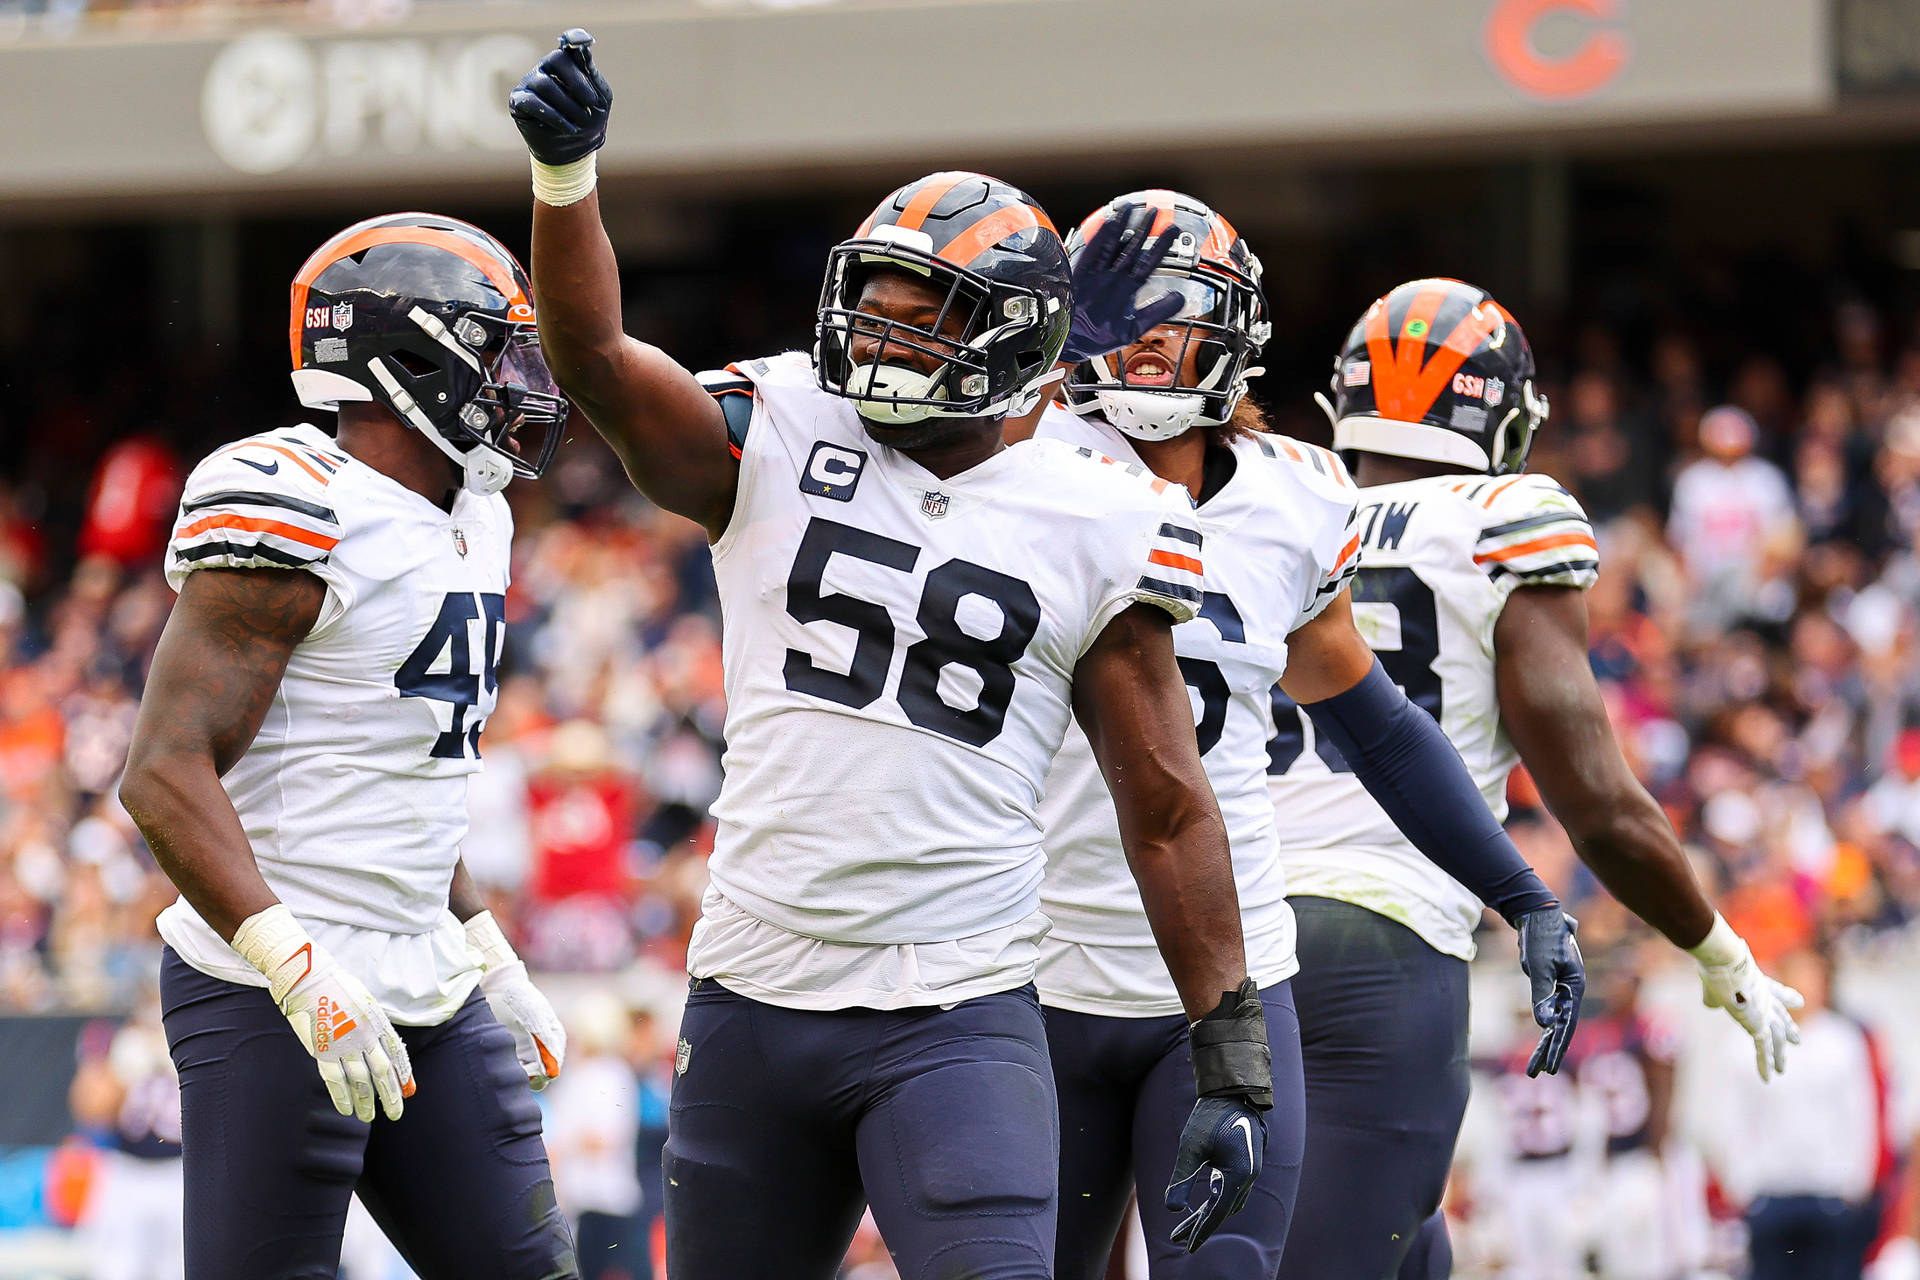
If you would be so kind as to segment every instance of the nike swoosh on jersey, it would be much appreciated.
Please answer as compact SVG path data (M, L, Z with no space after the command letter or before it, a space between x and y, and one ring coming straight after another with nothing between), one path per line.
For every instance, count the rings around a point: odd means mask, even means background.
M1254 1162L1254 1150L1251 1131L1251 1122L1246 1116L1234 1118L1230 1127L1239 1129L1246 1143L1249 1166Z
M241 456L237 460L268 475L276 474L280 466L278 459L266 465Z

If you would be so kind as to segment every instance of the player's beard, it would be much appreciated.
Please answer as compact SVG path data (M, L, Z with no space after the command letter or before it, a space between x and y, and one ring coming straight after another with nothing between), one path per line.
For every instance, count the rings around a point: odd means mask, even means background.
M862 424L870 438L877 443L896 450L910 453L921 450L951 446L987 431L998 432L1001 425L998 419L967 418L931 416L915 422L894 424L882 423L863 417Z

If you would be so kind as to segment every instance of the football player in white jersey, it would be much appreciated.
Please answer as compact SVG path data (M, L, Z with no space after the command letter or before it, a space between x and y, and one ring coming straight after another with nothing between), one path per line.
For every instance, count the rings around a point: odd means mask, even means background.
M1153 1277L1270 1277L1279 1265L1298 1184L1305 1119L1300 1050L1288 981L1298 967L1266 776L1271 690L1279 680L1363 758L1362 777L1406 815L1413 841L1494 898L1521 931L1543 1002L1568 985L1550 1013L1536 1069L1556 1070L1577 1013L1579 962L1563 912L1501 831L1447 740L1394 689L1354 625L1346 589L1359 560L1354 485L1333 453L1266 432L1245 390L1269 327L1258 259L1224 217L1193 197L1153 189L1117 198L1088 217L1067 241L1077 269L1099 250L1101 231L1130 208L1147 207L1173 247L1140 296L1174 292L1182 310L1112 356L1097 356L1072 368L1063 387L1068 408L1048 409L1033 438L1066 441L1181 484L1195 496L1206 555L1199 616L1174 628L1175 653L1191 694L1201 757L1228 828L1250 970L1267 1010L1275 1083L1268 1156L1245 1209L1201 1249L1190 1239L1181 1185L1193 1170L1176 1162L1180 1120L1196 1087L1185 1049L1187 1022L1124 864L1114 802L1084 736L1071 731L1049 774L1042 813L1049 867L1041 902L1054 927L1042 944L1038 981L1062 1112L1061 1213L1055 1275L1080 1280L1102 1277L1131 1191L1138 1191Z
M182 897L161 915L163 1019L182 1088L187 1272L196 1277L321 1277L336 1273L350 1199L356 1192L422 1277L578 1275L548 1175L537 1109L528 1091L560 1072L565 1037L458 862L482 725L494 705L513 522L501 490L513 475L538 476L557 445L568 410L541 358L525 274L506 249L475 226L426 214L397 214L354 225L322 244L293 280L290 333L294 386L305 406L338 411L334 436L308 424L260 433L215 451L187 479L165 569L180 597L156 649L120 795Z
M1056 441L1004 448L1001 419L1031 406L1054 369L1077 311L1101 308L1088 330L1142 332L1179 303L1134 298L1167 242L1146 235L1149 210L1115 222L1096 270L1075 279L1054 226L1023 192L977 173L939 173L896 190L829 259L812 352L750 360L701 378L621 332L619 274L591 188L612 101L582 32L572 31L519 86L510 105L534 158L533 258L545 343L558 377L614 448L643 494L707 529L725 618L726 759L710 888L689 951L691 986L679 1048L665 1163L668 1266L676 1280L833 1276L867 1201L903 1275L1013 1278L1051 1275L1058 1159L1057 1112L1033 973L1044 929L1039 799L1047 766L1076 715L1114 785L1132 868L1193 1034L1200 1089L1181 1152L1199 1171L1201 1235L1234 1209L1260 1165L1259 1115L1272 1098L1264 1013L1246 971L1226 835L1196 749L1170 631L1201 605L1200 536L1183 490Z
M1529 446L1546 413L1527 340L1511 316L1483 291L1455 280L1406 283L1372 304L1347 337L1332 378L1335 449L1359 451L1361 570L1353 583L1354 615L1392 677L1442 727L1472 771L1488 805L1504 816L1507 774L1523 760L1583 860L1623 904L1697 959L1707 1003L1727 1010L1753 1038L1761 1076L1782 1068L1799 997L1766 977L1696 883L1669 823L1622 759L1588 663L1585 591L1598 573L1597 542L1577 502L1548 476L1523 472ZM1475 895L1414 849L1349 771L1342 744L1329 743L1278 689L1269 774L1303 970L1294 990L1306 1063L1308 1132L1298 1215L1280 1273L1291 1280L1392 1277L1407 1247L1439 1204L1467 1095L1467 966L1482 905Z

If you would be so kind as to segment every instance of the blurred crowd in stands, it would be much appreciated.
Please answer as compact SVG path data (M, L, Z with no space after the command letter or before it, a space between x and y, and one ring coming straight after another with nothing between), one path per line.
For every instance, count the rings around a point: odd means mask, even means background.
M1903 945L1920 905L1920 340L1904 316L1851 299L1832 307L1814 355L1791 368L1763 350L1729 351L1677 326L1628 351L1601 325L1540 345L1554 414L1532 458L1584 501L1601 537L1602 575L1590 598L1593 661L1631 761L1689 844L1724 913L1767 965L1804 969L1840 946L1853 956ZM673 1049L672 990L704 883L723 716L718 613L700 532L645 505L584 424L545 482L511 486L519 529L500 704L486 728L466 860L532 967L553 978L576 1038L566 1077L546 1101L557 1183L582 1229L629 1241L627 1258L645 1255ZM277 373L233 384L187 360L93 376L0 353L6 434L27 446L0 466L0 1013L151 1011L159 946L152 918L174 895L114 798L147 661L171 606L159 557L184 472L211 445L290 418ZM1521 774L1513 783L1515 837L1580 918L1590 955L1632 977L1642 972L1645 934L1591 881ZM129 1084L97 1065L151 1059L152 1026L122 1049L112 1027L82 1035L72 1106L76 1122L125 1155ZM770 324L768 299L745 287L699 299L734 349L705 352L712 362L804 339ZM629 326L655 337L686 310L630 299ZM891 1275L870 1231L855 1251L861 1280ZM1319 431L1302 396L1273 408L1290 431ZM1596 1020L1633 1004L1596 981ZM685 304L697 280L662 285ZM1508 965L1510 947L1489 944L1490 964ZM1593 1034L1658 1042L1633 1028ZM83 1216L48 1201L45 1220Z

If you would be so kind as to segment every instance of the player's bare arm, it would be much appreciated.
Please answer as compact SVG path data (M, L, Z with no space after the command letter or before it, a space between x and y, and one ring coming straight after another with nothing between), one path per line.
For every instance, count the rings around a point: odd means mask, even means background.
M536 178L531 265L543 350L554 377L615 451L631 480L656 505L699 522L714 539L722 532L732 508L738 473L720 407L689 372L661 350L630 338L622 328L618 267L591 184L594 152L604 143L612 93L592 64L590 35L571 30L511 96L510 108L534 158Z
M1136 604L1121 612L1105 629L1075 667L1073 706L1114 796L1123 840L1150 923L1191 1022L1214 1010L1223 993L1239 988L1247 972L1226 831L1197 750L1189 701L1175 662L1171 618L1153 606Z
M242 922L278 901L260 874L249 842L220 779L252 742L277 692L293 649L312 630L325 598L325 585L311 572L206 568L189 576L159 642L134 731L121 798L164 870L203 919L229 942Z
M1756 1065L1763 1079L1784 1068L1786 1046L1799 1040L1788 1010L1800 1007L1800 996L1761 973L1746 943L1720 917L1698 883L1664 812L1632 773L1619 748L1588 661L1588 617L1584 594L1577 588L1542 585L1514 590L1494 627L1495 674L1503 723L1550 811L1561 822L1582 861L1622 904L1696 959L1707 1004L1725 1009L1756 1041Z
M1495 667L1502 721L1553 814L1565 828L1581 858L1624 905L1684 950L1702 942L1715 915L1660 807L1635 778L1620 751L1589 664L1587 612L1583 592L1573 587L1538 586L1514 590L1494 629Z

